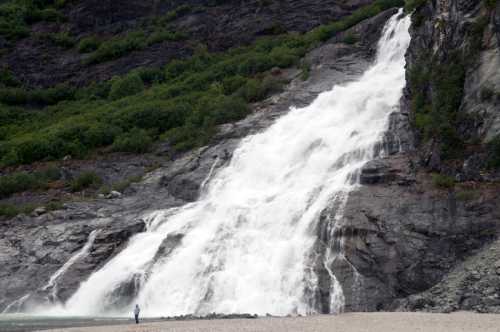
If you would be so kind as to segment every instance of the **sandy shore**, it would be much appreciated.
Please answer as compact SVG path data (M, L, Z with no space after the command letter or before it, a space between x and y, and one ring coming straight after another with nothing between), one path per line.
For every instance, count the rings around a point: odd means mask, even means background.
M500 332L500 315L465 313L441 314L413 313L349 313L337 316L329 316L325 315L308 317L219 320L175 321L171 321L156 323L146 323L137 325L108 326L50 330L54 332L167 332L227 332L231 331L246 332L258 332L262 331L279 332L330 332L334 331L345 332L387 332L391 331L404 332L453 332L457 331L478 332L486 331Z

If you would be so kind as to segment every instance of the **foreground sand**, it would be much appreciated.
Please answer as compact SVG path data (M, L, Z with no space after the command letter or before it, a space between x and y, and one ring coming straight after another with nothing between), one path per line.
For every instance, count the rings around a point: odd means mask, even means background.
M227 332L231 331L252 332L268 331L275 332L337 332L387 332L391 331L406 332L422 331L429 332L451 332L460 331L475 332L490 331L500 332L500 315L464 313L442 314L410 313L350 313L337 316L329 316L325 315L309 317L218 320L174 321L133 325L110 326L66 329L50 330L61 332L219 332Z

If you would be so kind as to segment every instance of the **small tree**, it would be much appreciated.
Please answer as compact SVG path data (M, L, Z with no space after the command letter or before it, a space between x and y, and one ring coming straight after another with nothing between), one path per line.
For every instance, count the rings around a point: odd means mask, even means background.
M144 90L144 84L141 78L137 73L133 73L122 78L115 77L113 80L109 96L111 100L116 100L132 95L134 95Z

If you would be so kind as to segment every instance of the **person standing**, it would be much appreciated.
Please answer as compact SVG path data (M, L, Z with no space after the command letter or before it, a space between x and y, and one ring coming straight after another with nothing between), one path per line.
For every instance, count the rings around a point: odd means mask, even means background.
M135 317L135 321L137 325L139 322L139 317L140 309L138 304L137 303L133 311Z

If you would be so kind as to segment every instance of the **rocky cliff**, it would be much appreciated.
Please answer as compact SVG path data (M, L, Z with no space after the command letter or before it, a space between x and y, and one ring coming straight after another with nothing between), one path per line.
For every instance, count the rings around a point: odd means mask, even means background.
M498 7L494 1L446 1L428 1L420 4L413 13L411 31L412 41L407 54L407 87L402 103L401 113L393 115L390 131L382 148L383 156L365 166L360 175L362 187L349 198L341 224L333 235L346 259L334 263L333 270L341 271L340 278L346 292L347 310L419 310L437 311L474 310L482 312L500 312L499 285L500 278L497 268L500 263L496 250L500 213L500 188L498 182L498 165L494 165L495 145L500 133L498 126L500 115L497 96L499 85L497 64L499 48ZM327 209L325 219L330 216Z

